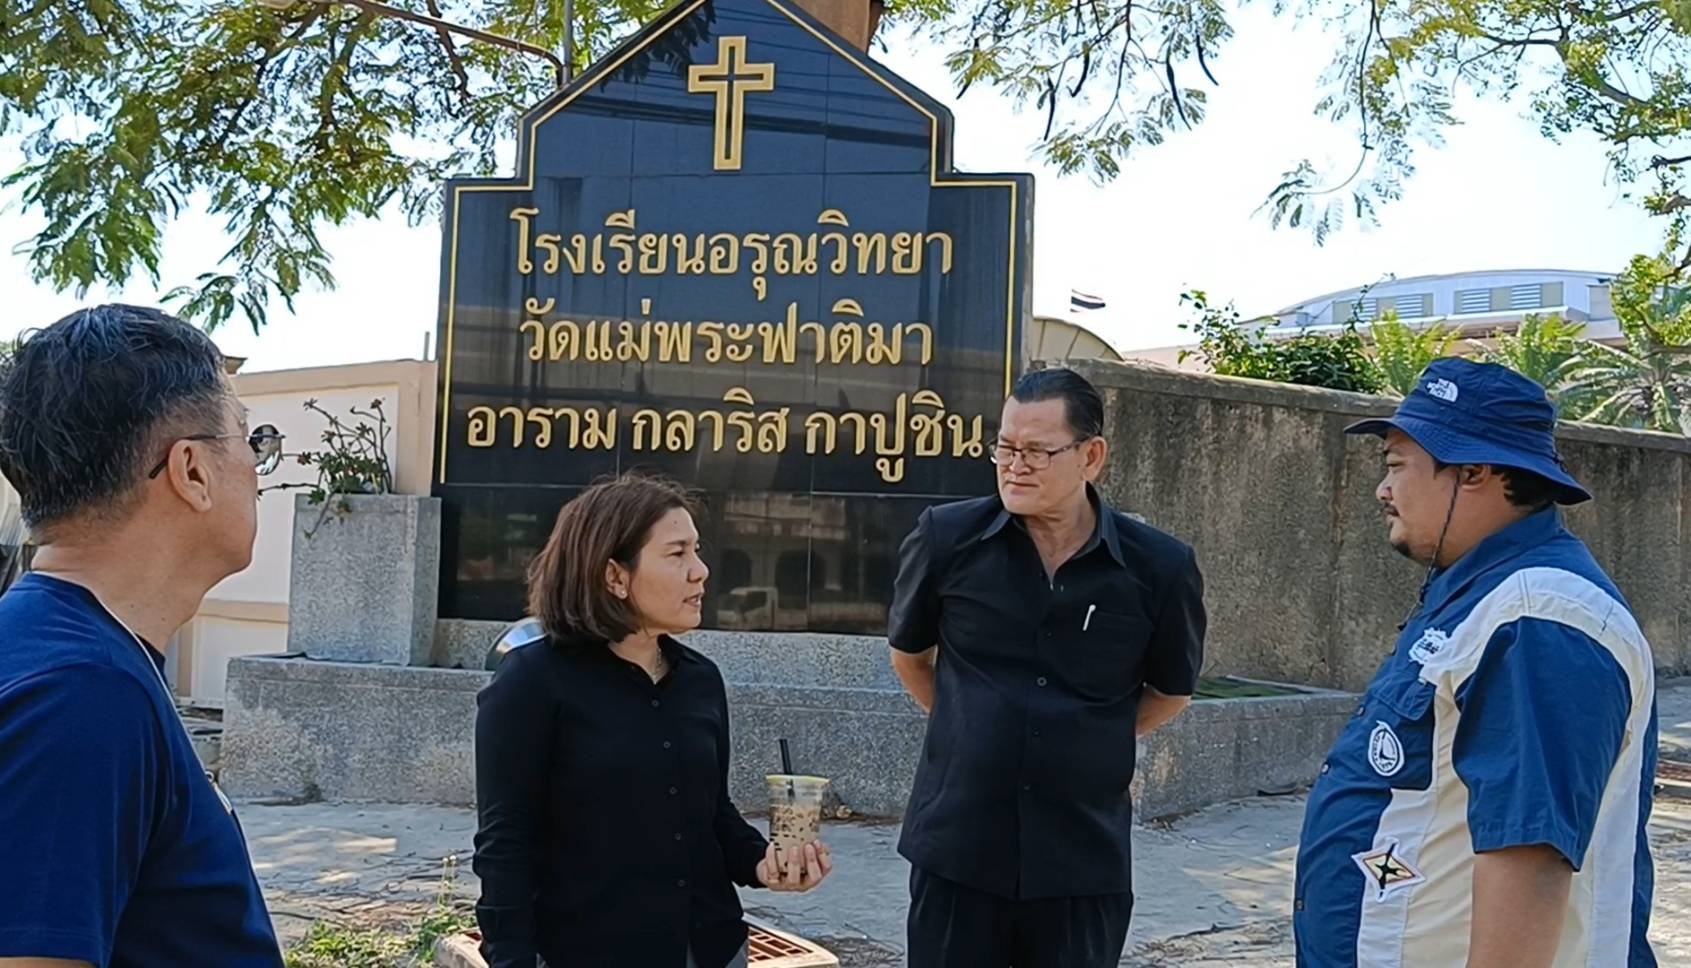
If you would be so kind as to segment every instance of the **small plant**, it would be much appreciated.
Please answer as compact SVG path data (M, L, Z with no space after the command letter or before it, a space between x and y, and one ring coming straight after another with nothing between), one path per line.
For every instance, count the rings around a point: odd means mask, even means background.
M343 496L392 493L393 478L386 445L392 429L386 418L382 400L377 398L366 408L350 407L347 413L357 421L351 425L321 406L316 399L305 400L303 408L322 417L328 423L321 436L323 450L301 452L294 457L298 464L317 468L318 478L315 484L277 484L272 490L305 489L310 504L322 506L322 512L313 526L304 532L307 538L312 538L330 513L343 515L351 511Z
M285 968L415 968L434 964L434 951L438 940L474 928L474 916L457 901L455 885L458 861L454 854L443 859L443 873L435 905L417 921L399 928L354 927L323 922L314 923L306 937L289 949L284 958Z
M422 917L415 930L412 951L421 964L433 964L434 950L440 940L476 928L475 914L459 905L456 898L457 854L452 854L443 859L442 878L434 907Z

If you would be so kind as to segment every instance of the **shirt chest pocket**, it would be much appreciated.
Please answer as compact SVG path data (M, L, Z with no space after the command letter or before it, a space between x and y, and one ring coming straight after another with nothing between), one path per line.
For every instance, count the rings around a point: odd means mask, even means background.
M1143 661L1151 629L1150 621L1139 615L1099 611L1095 609L1065 634L1058 634L1061 641L1060 663L1066 679L1077 692L1089 697L1103 699L1120 699L1139 687L1143 677Z
M1363 709L1365 740L1362 752L1369 770L1396 789L1426 789L1431 781L1434 724L1433 705L1435 685L1421 680L1414 667L1400 667L1378 680L1365 696Z

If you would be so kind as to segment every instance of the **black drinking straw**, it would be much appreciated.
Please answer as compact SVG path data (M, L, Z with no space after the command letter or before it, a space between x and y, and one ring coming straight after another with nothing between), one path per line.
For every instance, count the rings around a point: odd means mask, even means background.
M788 788L789 802L797 797L792 778L793 772L788 741L785 737L778 739L783 772L788 776Z

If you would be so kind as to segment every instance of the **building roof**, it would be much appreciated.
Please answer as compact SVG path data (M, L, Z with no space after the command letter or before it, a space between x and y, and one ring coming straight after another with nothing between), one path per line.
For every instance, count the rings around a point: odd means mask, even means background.
M1268 315L1281 316L1307 310L1309 306L1327 303L1359 295L1365 290L1373 294L1387 294L1391 291L1406 287L1421 288L1440 284L1451 285L1466 281L1477 282L1485 278L1508 277L1538 277L1552 280L1588 279L1592 285L1610 283L1618 273L1545 268L1524 268L1520 269L1491 269L1439 274L1428 274L1398 278L1385 278L1373 284L1351 287L1308 298Z

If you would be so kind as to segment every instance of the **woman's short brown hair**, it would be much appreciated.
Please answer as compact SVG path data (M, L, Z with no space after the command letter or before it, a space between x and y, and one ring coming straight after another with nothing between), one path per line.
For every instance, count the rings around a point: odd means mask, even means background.
M553 641L588 639L614 643L640 630L640 618L631 601L616 597L607 586L604 569L611 560L632 571L654 525L668 512L679 507L696 516L696 501L679 484L666 478L634 473L599 480L561 509L546 546L530 565L528 577L529 613L540 621Z

